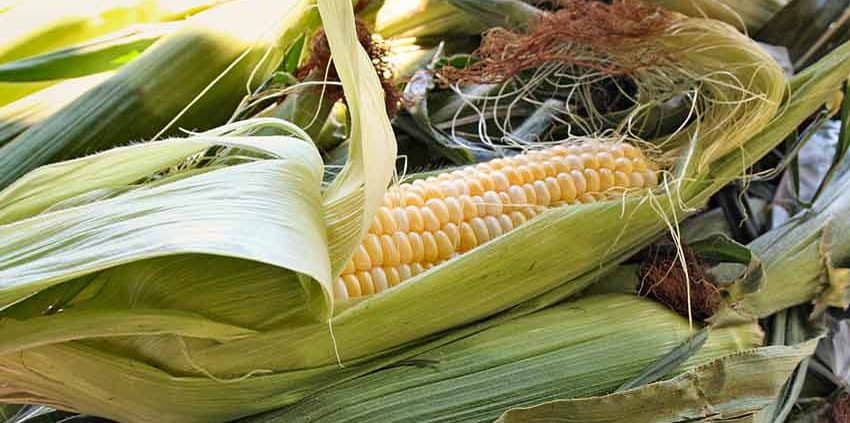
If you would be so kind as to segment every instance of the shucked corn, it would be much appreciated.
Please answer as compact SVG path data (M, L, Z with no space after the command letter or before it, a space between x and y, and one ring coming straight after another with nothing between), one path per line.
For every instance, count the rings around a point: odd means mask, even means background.
M647 188L657 184L656 167L634 146L622 143L591 141L581 144L555 147L499 159L390 188L366 237L346 266L334 285L334 294L337 299L355 298L381 292L442 262L492 240L531 219L544 208L592 202L605 199L629 189Z

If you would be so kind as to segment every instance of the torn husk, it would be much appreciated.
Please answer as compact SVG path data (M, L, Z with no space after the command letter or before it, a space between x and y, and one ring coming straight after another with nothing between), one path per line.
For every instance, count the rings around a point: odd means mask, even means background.
M850 173L846 173L833 181L811 208L792 219L782 226L771 231L752 242L748 247L764 262L764 281L760 290L728 305L718 316L719 322L738 318L765 317L777 311L796 305L813 301L816 305L814 313L819 314L827 307L846 308L850 303L850 269L846 268L850 263L850 222L845 218L850 212Z
M585 398L557 400L525 408L515 408L505 412L496 423L522 423L532 421L555 421L569 423L617 423L625 421L632 423L659 423L687 421L709 421L768 422L766 413L779 395L788 378L800 362L810 356L816 345L816 341L793 346L774 346L755 349L729 355L690 370L671 379L608 395Z

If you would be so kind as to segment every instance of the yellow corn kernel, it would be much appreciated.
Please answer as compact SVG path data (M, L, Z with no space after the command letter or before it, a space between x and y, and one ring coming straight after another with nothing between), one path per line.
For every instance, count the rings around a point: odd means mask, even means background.
M381 247L380 237L370 232L365 238L362 245L368 254L371 265L362 270L367 270L374 266L379 266L383 264L383 260L384 254Z
M400 252L396 243L392 236L384 234L380 238L381 249L384 255L383 260L383 266L398 266L401 262Z
M389 284L386 273L382 267L376 267L371 270L370 275L372 277L375 293L380 292L389 288Z
M389 286L392 287L397 285L402 281L399 269L400 265L399 267L390 267L386 269L386 275Z
M401 263L410 264L414 259L410 238L407 234L400 232L396 232L393 236L393 240L397 248L399 255L399 259ZM345 273L345 270L342 272Z
M502 214L503 209L503 205L501 200L499 196L496 192L492 191L487 191L482 198L484 209L483 214L479 208L479 215L485 215L496 216Z
M459 227L455 224L450 222L444 226L442 231L446 234L448 238L451 243L453 249L456 250L460 243L460 232Z
M637 189L652 187L658 183L657 167L646 159L640 150L630 145L592 141L579 145L563 145L489 162L396 186L389 190L366 236L333 285L335 298L343 300L375 294L399 284L432 267L484 244L525 223L546 208L580 204L606 200L617 194Z
M361 245L355 252L353 259L354 264L357 270L366 270L372 267L372 263L368 253L365 246Z
M448 235L444 231L440 230L435 233L434 237L436 244L439 258L444 260L450 257L454 254L455 250L454 246L451 240Z
M432 208L424 207L419 210L424 224L424 233L430 233L439 230L441 226L441 221L433 211Z
M408 236L413 254L412 263L418 263L422 262L425 258L425 250L423 238L420 234L415 232L411 232Z
M420 208L416 206L407 206L405 209L407 216L408 225L411 232L423 232L425 224L421 212Z
M458 250L461 252L465 252L470 250L476 247L479 243L479 242L471 225L469 222L462 222L459 227L460 237L460 242Z

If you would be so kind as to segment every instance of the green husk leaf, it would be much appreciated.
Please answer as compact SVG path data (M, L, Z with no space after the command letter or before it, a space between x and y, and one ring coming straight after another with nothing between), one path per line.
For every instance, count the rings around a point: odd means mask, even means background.
M60 2L48 0L27 0L16 5L0 15L0 64L77 44L117 30L133 24L178 19L203 10L221 2L221 0L180 0L176 1L126 0L103 1L97 0L83 0L71 2Z
M539 13L538 9L519 0L486 0L482 1L450 0L413 0L407 1L387 2L378 10L375 23L377 32L387 38L399 38L412 37L416 38L439 37L444 39L448 35L477 35L491 26L524 24L530 16Z
M267 0L242 0L227 3L194 16L185 22L180 30L160 40L137 59L125 66L115 75L58 111L51 118L29 129L0 149L0 187L6 187L17 178L40 165L81 156L114 146L176 132L180 129L203 130L226 122L249 88L262 82L277 66L282 57L281 49L274 46L286 46L306 29L317 26L317 13L310 0L290 0L282 2Z
M732 319L754 317L765 317L780 310L796 305L814 301L817 306L816 314L828 306L846 308L850 303L850 274L845 268L850 262L850 228L841 217L850 212L850 197L846 194L850 188L850 174L845 174L833 180L813 206L785 224L769 232L752 242L748 247L762 258L765 269L762 289L729 304L727 308L728 315L721 319Z
M180 19L228 0L117 0L113 1L97 0L64 1L42 0L29 0L21 2L0 15L0 63L10 62L53 51L84 42L135 24L148 23ZM0 105L4 105L50 86L59 81L44 81L33 83L0 83Z
M704 17L723 21L742 30L757 31L763 26L791 0L651 0L670 10L696 17Z
M760 412L772 404L789 376L800 361L812 354L816 345L816 340L792 347L765 347L730 355L693 369L672 379L631 390L598 397L554 401L527 408L516 408L508 411L498 419L496 423L506 423L536 421L582 422L592 423L617 422L652 423L694 421L724 421L757 422Z
M0 148L18 135L34 125L44 121L48 117L80 96L87 91L109 78L112 74L108 72L60 82L54 85L20 99L4 106L0 107Z
M46 81L79 77L115 69L130 61L159 39L174 32L179 28L178 24L167 23L161 24L135 27L113 33L85 43L14 61L0 64L0 81L15 82Z
M713 274L725 283L724 289L729 298L740 298L745 295L758 291L761 287L764 271L764 266L760 257L751 250L724 235L717 234L689 244L702 257L713 262L739 264L745 266L743 270L739 268L728 269L722 268L715 268ZM731 275L729 277L718 276L725 274Z

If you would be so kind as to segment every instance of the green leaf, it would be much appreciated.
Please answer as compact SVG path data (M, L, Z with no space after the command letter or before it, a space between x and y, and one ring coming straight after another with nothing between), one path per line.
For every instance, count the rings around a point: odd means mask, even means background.
M142 52L158 40L176 31L179 26L172 23L146 26L141 26L124 30L81 44L11 62L0 64L0 81L16 82L23 81L46 81L79 77L115 69L121 66Z
M304 48L307 42L307 34L302 34L292 45L287 51L282 64L282 71L293 75L297 70L306 51Z
M107 72L63 81L6 105L0 108L0 147L7 143L29 128L42 122L51 115L77 98L87 91L96 86L111 76L111 73Z

